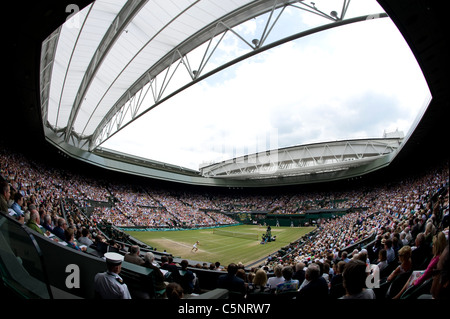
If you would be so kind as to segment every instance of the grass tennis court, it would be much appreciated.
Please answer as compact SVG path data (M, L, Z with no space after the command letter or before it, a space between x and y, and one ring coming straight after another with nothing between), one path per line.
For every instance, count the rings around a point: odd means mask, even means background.
M254 234L251 239L227 236L213 233L213 229L206 229L175 231L127 231L127 233L139 240L152 246L157 248L158 251L166 251L177 257L190 260L213 263L219 261L223 266L233 262L237 263L241 261L244 265L248 265L277 251L282 247L298 239L316 228L314 227L272 227L272 236L276 236L276 241L265 244L260 244L261 235L266 232L266 227L249 225L240 225L238 226L226 227L221 229L232 232L249 233ZM198 240L200 242L197 253L192 251L193 244Z

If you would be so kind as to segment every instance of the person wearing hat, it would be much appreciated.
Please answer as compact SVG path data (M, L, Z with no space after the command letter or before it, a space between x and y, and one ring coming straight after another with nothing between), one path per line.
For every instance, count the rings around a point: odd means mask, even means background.
M106 258L107 271L105 272L96 274L94 281L94 285L96 293L103 299L131 299L131 296L127 286L119 275L124 257L120 254L112 252L104 253L104 257Z

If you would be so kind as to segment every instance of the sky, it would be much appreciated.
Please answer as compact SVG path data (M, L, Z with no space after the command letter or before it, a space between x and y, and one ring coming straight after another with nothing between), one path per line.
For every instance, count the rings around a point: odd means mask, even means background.
M430 94L420 68L405 41L390 18L370 20L336 28L287 43L243 61L196 84L153 109L101 145L103 147L196 170L199 166L265 150L321 142L359 138L381 138L384 132L402 131L406 136L415 119L427 104ZM268 39L269 42L292 33L292 28L305 29L329 22L319 17L291 8L282 17ZM227 34L208 65L209 69L249 51L249 47L238 38ZM347 17L384 12L375 1L353 1L350 6ZM235 29L249 41L260 36L265 22L262 18L250 20ZM202 59L200 53L194 52L188 57L192 66ZM178 85L175 81L186 81L187 72L173 81L174 88ZM151 105L150 101L143 104Z

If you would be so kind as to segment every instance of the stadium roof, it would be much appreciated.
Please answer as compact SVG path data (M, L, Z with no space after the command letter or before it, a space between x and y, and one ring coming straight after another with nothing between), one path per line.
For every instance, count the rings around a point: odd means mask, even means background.
M352 18L346 17L350 1L342 1L341 12L331 11L325 12L306 2L289 0L227 1L210 0L206 1L125 1L97 0L73 16L45 40L42 46L41 65L41 96L42 118L44 125L54 131L64 142L85 150L91 151L115 133L174 94L222 69L230 64L291 40L342 25L387 16L383 13L375 12ZM288 7L323 17L324 25L308 30L290 30L290 35L272 42L266 40L283 11ZM209 68L210 59L226 32L231 33L249 45L250 52L240 57L230 57L220 65ZM269 14L264 32L259 39L246 39L234 28L250 19ZM202 63L195 68L188 54L196 49L203 50ZM187 76L180 83L172 84L180 72ZM145 99L152 95L151 103Z
M319 143L266 151L247 155L199 168L202 176L207 177L245 180L246 179L262 180L275 178L292 179L297 182L304 181L338 178L360 175L379 168L389 162L395 154L403 142L403 137L398 138L362 139Z
M356 17L346 16L349 1L343 1L339 11L320 10L314 4L300 1L97 1L86 5L79 13L77 7L65 6L76 13L62 26L45 39L42 43L39 80L40 113L46 139L58 148L73 157L107 168L157 178L194 184L243 186L276 185L280 183L279 177L264 184L228 179L205 178L193 171L185 168L111 152L100 147L102 142L173 95L233 64L281 44L313 33L359 21L388 16L382 13L372 12ZM276 22L279 15L287 6L322 17L324 22L316 27L308 30L292 30L289 35L267 42L264 35L258 39L246 39L236 31L235 27L248 20L265 14L269 18L266 25L267 35ZM208 66L209 58L224 31L234 34L248 45L249 51L241 56L234 56L218 65ZM205 48L200 68L194 68L189 62L189 53L199 48ZM170 84L176 70L184 70L189 76L184 83ZM397 154L399 147L376 166L380 168L386 166ZM405 8L397 8L390 3L384 5L397 14L403 10L409 14ZM143 98L146 94L153 98L153 104L142 105ZM370 172L369 165L358 169L357 174ZM406 38L414 52L411 39ZM290 183L303 182L293 179Z

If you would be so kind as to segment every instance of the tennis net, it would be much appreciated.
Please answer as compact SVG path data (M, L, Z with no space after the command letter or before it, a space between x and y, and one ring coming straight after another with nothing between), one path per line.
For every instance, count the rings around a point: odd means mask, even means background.
M243 239L258 240L259 238L258 234L252 233L245 233L241 232L229 231L221 229L213 229L213 234L218 235L241 238Z

